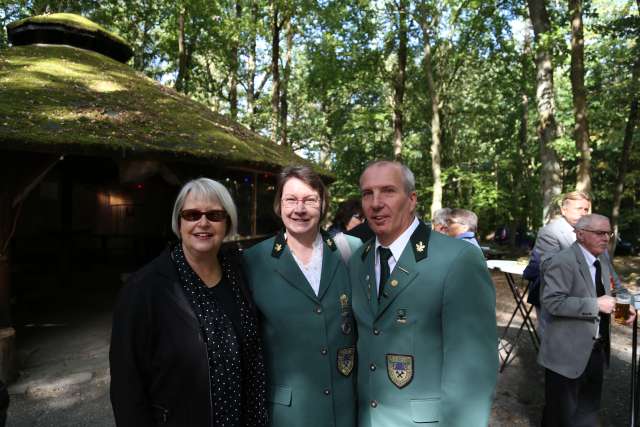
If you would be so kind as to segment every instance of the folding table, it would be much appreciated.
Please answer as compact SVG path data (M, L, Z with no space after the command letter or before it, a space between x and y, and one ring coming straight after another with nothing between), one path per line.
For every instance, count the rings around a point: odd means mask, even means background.
M526 299L529 289L529 283L524 284L522 277L523 272L526 266L516 261L500 260L488 260L487 263L488 268L503 272L515 301L516 306L508 322L500 339L499 346L499 351L501 362L500 372L502 372L507 365L517 345L523 331L525 327L529 334L536 352L539 348L540 341L533 321L531 318L532 305L527 304ZM511 342L507 340L510 328L517 315L521 317L522 321L516 334ZM503 357L501 351L506 352Z

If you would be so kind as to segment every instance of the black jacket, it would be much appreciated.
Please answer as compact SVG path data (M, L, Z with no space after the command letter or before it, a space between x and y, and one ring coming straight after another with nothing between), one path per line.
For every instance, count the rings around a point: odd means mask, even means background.
M157 258L136 273L122 290L114 310L110 352L111 384L111 400L117 426L143 427L156 425L207 427L213 425L211 403L207 349L198 320L183 292L176 269L170 255L170 250L166 250ZM242 280L238 280L245 297L249 295Z

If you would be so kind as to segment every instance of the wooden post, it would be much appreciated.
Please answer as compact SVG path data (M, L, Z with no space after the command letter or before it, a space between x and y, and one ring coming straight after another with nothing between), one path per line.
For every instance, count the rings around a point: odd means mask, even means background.
M251 232L252 236L257 236L257 211L258 189L258 173L253 171L252 199L251 208Z

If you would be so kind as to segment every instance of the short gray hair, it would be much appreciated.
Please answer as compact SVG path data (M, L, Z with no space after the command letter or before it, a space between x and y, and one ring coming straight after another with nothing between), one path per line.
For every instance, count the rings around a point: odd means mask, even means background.
M402 163L397 161L383 160L377 160L367 164L365 168L360 176L360 183L363 175L367 169L373 166L379 166L392 165L400 168L403 179L403 186L406 194L411 194L409 193L415 192L415 177L413 173L407 166Z
M187 182L180 190L174 204L172 214L172 229L175 235L180 239L180 215L187 197L191 192L197 199L211 201L218 201L228 216L226 231L225 236L225 240L236 235L238 222L237 211L236 207L230 194L226 187L217 181L207 178L202 177Z
M603 215L597 214L589 214L581 217L577 222L574 227L577 230L583 230L589 228L594 222L599 221L605 221L610 224L609 218Z
M478 219L477 215L473 212L465 209L456 208L450 210L449 221L454 222L467 226L470 231L476 233L478 224Z
M449 222L447 222L449 218L451 213L451 209L446 207L437 210L433 213L432 220L433 225L440 225L447 226Z

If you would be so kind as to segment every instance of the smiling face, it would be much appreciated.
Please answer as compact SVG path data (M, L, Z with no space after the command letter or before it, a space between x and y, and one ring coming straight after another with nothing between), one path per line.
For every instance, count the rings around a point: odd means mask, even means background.
M319 229L322 202L317 191L298 178L292 177L285 182L282 190L281 209L280 213L286 230L288 235L300 240L315 239L317 233Z
M406 193L402 172L399 165L391 163L379 163L368 167L361 176L360 182L363 210L370 226L383 246L387 246L397 239L411 224L413 220L417 199L416 192Z
M207 255L216 256L221 246L225 236L227 227L227 221L211 222L203 215L197 221L191 222L181 218L179 230L183 249L188 258L194 259ZM223 210L222 206L217 199L205 199L194 197L192 193L189 193L186 198L182 207L182 211L194 209L203 212L214 210Z

